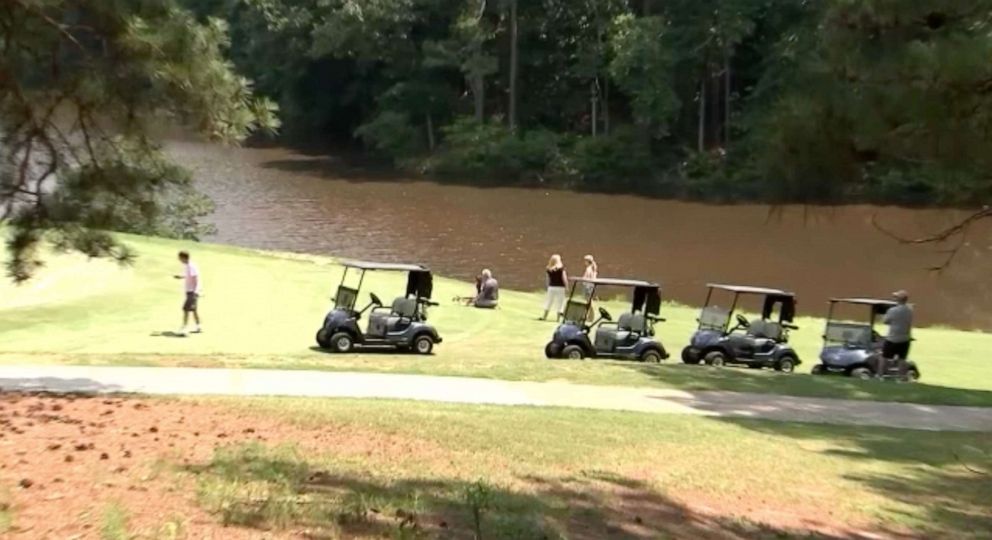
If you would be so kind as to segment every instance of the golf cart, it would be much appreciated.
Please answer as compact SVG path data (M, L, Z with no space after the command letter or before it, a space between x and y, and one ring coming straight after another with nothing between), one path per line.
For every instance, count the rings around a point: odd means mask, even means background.
M329 312L316 336L316 341L321 348L337 353L347 353L356 348L411 350L420 354L431 354L434 345L442 342L435 328L427 323L427 307L439 305L430 301L433 287L433 278L429 269L421 265L348 261L343 263L344 271L341 282L336 292L334 309ZM406 272L408 276L405 294L394 299L390 307L386 307L376 294L370 292L370 303L360 310L356 310L356 302L367 271L383 271ZM362 316L371 309L367 329L363 332L358 323ZM349 275L354 277L349 283Z
M840 374L862 379L880 378L895 379L900 377L897 362L883 362L881 353L884 340L874 329L876 320L884 316L886 312L897 304L891 301L867 298L833 298L830 303L825 331L823 336L824 344L820 356L820 363L812 368L813 375ZM848 319L841 318L838 314L844 306L857 306L861 312L867 314L867 322L852 322ZM906 359L908 376L912 381L920 378L920 372L916 364Z
M708 291L705 303L698 320L699 325L688 346L682 351L682 360L687 364L698 364L702 362L712 366L722 366L726 364L740 364L755 368L769 368L788 373L793 371L800 362L798 355L788 343L789 331L799 329L792 324L795 315L796 301L794 293L781 290L755 287L715 284L707 284ZM749 321L742 313L735 313L742 297L758 296L763 298L760 318ZM715 291L731 293L730 309L726 309L712 303ZM737 324L730 326L732 321Z
M564 358L578 360L588 357L598 358L636 360L647 362L659 362L669 357L661 342L654 338L654 323L665 320L658 316L661 302L660 289L657 284L641 281L599 278L595 279L574 279L564 313L562 322L555 331L551 342L546 345L545 351L547 358ZM598 308L599 319L587 324L595 294L600 287L619 287L633 289L630 311L622 314L615 323L610 313L603 307ZM589 338L592 328L596 328L594 340Z

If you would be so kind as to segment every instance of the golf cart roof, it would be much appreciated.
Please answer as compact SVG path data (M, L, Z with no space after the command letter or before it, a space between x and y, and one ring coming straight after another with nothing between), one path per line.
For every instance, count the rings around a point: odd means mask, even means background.
M751 294L760 295L779 296L794 297L795 293L784 291L779 289L775 289L759 287L718 284L711 283L706 286L712 289L719 289L741 294Z
M659 288L658 284L645 281L637 280L606 278L595 278L591 279L587 278L575 278L574 281L584 283L607 286L634 287L640 287Z
M363 261L347 260L340 263L347 268L352 268L375 271L376 270L394 271L415 272L428 272L429 268L423 265L417 264L389 263L384 263Z
M886 306L891 307L897 305L896 301L867 298L831 298L830 303L842 303L863 305L872 306Z

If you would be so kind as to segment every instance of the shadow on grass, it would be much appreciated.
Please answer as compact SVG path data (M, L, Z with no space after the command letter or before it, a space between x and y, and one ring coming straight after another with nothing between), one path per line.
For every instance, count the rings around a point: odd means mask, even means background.
M912 525L919 538L989 538L992 530L992 433L915 432L909 438L904 430L829 427L813 424L767 422L750 420L721 419L721 421L765 434L792 438L807 451L810 442L824 454L850 459L904 464L905 474L861 472L847 474L845 478L864 486L898 505L891 505L886 510L894 519Z
M314 539L359 535L401 538L571 539L588 540L607 538L780 539L797 538L838 539L843 537L819 533L781 529L732 518L701 513L664 496L640 481L608 474L585 474L577 478L521 477L520 482L527 487L517 489L449 478L429 477L394 479L328 470L308 462L290 447L272 449L256 444L219 449L209 464L185 468L197 478L199 503L228 524L264 530L275 529L305 531L305 537Z
M615 362L614 364L663 381L667 384L683 390L700 391L712 390L827 398L903 402L963 406L992 407L992 391L965 389L940 386L919 382L911 384L902 384L891 381L863 381L840 376L815 376L803 373L786 374L768 370L753 370L733 367L715 368L707 366L695 366L669 363L660 365L623 362Z

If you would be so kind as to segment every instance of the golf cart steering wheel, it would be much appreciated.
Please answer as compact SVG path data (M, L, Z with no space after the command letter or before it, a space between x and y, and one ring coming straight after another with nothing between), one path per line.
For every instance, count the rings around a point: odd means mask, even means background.
M611 321L613 320L610 314L605 308L599 306L598 310L600 315L603 320L607 321Z
M376 294L370 292L370 296L372 303L378 307L380 307L383 305L382 302Z
M736 314L736 319L739 325L743 328L749 328L750 326L750 322L741 314Z

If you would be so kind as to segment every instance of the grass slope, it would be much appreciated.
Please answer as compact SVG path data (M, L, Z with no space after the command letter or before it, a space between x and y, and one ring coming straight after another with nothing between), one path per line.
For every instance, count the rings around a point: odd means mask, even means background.
M229 523L260 527L318 526L349 537L353 527L376 527L382 538L392 526L376 516L419 516L420 525L429 527L444 519L453 530L473 528L472 509L479 496L484 496L482 534L489 538L793 538L788 529L828 525L897 533L913 530L912 537L981 538L992 526L992 516L987 512L992 483L984 474L991 462L977 448L988 448L988 434L937 433L606 412L339 400L203 400L207 402L277 418L282 422L319 430L337 442L295 447L235 446L219 449L208 466L197 469L199 501ZM761 521L777 523L785 529L754 525Z
M239 366L296 369L354 370L472 376L533 381L561 380L595 384L659 386L686 389L716 389L782 394L969 405L992 405L992 362L986 361L992 342L989 334L937 328L918 330L914 356L923 371L923 382L915 385L886 384L728 368L722 369L680 365L677 360L658 366L618 362L549 362L542 356L555 324L537 321L542 299L540 294L503 290L498 311L475 310L455 305L449 299L472 292L470 284L438 277L434 296L443 304L429 313L445 340L431 357L378 354L331 355L314 350L314 334L330 304L329 298L340 279L341 269L330 258L264 253L217 245L190 245L168 240L124 236L141 253L136 265L126 268L74 255L51 256L35 280L19 287L0 280L0 361L143 365ZM161 335L180 326L181 284L170 277L180 270L174 254L181 247L190 247L203 275L205 295L200 304L206 333L188 338L172 338ZM657 327L660 337L675 358L694 330L697 308L669 305L662 311L669 321ZM823 320L802 317L792 342L805 360L799 371L807 371L815 363ZM401 274L370 273L364 288L388 300L402 292L404 278ZM816 306L816 301L805 300L804 306Z

